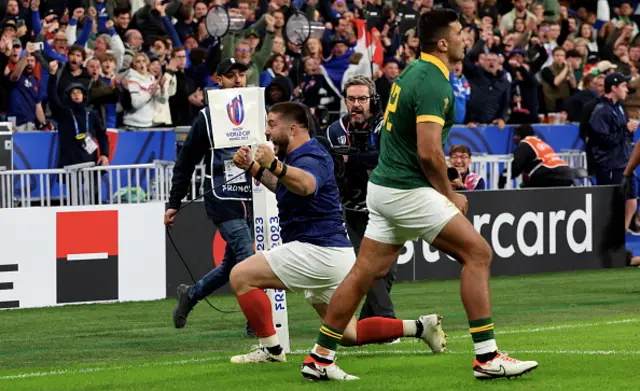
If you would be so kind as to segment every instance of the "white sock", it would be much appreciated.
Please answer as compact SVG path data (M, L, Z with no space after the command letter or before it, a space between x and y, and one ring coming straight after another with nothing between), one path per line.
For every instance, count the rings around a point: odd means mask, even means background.
M268 348L276 347L277 346L281 344L279 344L279 340L276 334L273 335L265 338L259 338L260 344Z
M491 339L486 341L475 343L474 344L475 351L476 355L485 354L486 354L497 351L498 349L495 339Z
M403 320L403 336L414 337L416 337L417 331L417 325L415 320Z
M336 360L335 359L335 353L337 352L324 348L322 348L330 352L327 354L322 354L318 352L318 348L321 347L317 344L315 344L311 354L313 354L318 355L316 356L332 361Z

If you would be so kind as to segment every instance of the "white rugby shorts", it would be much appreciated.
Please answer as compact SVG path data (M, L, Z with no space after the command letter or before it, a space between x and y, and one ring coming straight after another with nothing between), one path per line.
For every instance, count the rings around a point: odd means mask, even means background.
M306 300L311 304L328 303L336 289L350 271L355 262L356 257L353 247L323 247L308 243L294 241L264 252L262 252L274 273L290 291L296 292L304 291Z
M385 187L369 182L368 185L366 202L369 213L369 219L365 233L365 237L384 243L398 245L404 244L406 241L421 238L430 244L446 225L459 211L453 203L436 190L430 187L424 187L408 190Z

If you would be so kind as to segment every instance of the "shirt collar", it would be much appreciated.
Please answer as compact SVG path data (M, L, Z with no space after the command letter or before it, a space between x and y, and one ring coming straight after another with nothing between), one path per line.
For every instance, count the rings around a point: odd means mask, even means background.
M434 56L423 52L420 57L421 60L434 64L443 74L447 80L451 80L449 78L449 70L446 66L441 60Z

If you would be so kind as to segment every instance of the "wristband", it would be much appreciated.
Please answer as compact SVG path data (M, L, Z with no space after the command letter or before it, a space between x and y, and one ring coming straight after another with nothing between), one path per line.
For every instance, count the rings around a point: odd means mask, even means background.
M278 165L279 161L276 157L272 162L272 163L269 169L271 172L275 171Z
M260 168L256 174L256 176L254 176L255 179L260 180L260 179L263 174L265 170L265 168L264 167L260 167Z
M275 176L280 179L284 177L286 175L287 171L287 165L285 164L283 164L282 168L281 173Z
M250 173L253 166L254 166L255 162L256 161L252 161L250 165L247 169L247 170L245 171Z

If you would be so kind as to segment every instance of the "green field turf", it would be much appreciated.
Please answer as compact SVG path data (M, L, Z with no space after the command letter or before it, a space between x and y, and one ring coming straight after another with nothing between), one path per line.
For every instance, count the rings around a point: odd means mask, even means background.
M539 361L540 367L529 375L513 380L476 381L472 375L473 346L467 334L467 323L458 294L458 281L421 282L397 284L392 292L398 316L409 320L434 311L444 315L444 329L450 336L450 353L432 356L424 344L408 338L397 344L340 349L338 363L348 372L361 377L357 382L319 384L303 380L299 373L299 366L306 350L312 348L319 322L312 309L305 304L301 295L288 295L290 332L293 353L286 364L231 365L228 360L232 354L247 351L256 341L244 337L244 319L240 313L222 315L201 302L194 310L185 329L173 329L170 316L175 300L128 303L68 306L55 308L0 311L0 390L254 390L340 389L529 390L640 390L640 268L496 278L492 282L493 303L498 345L514 357ZM215 296L212 301L222 308L237 309L237 303L232 296Z

